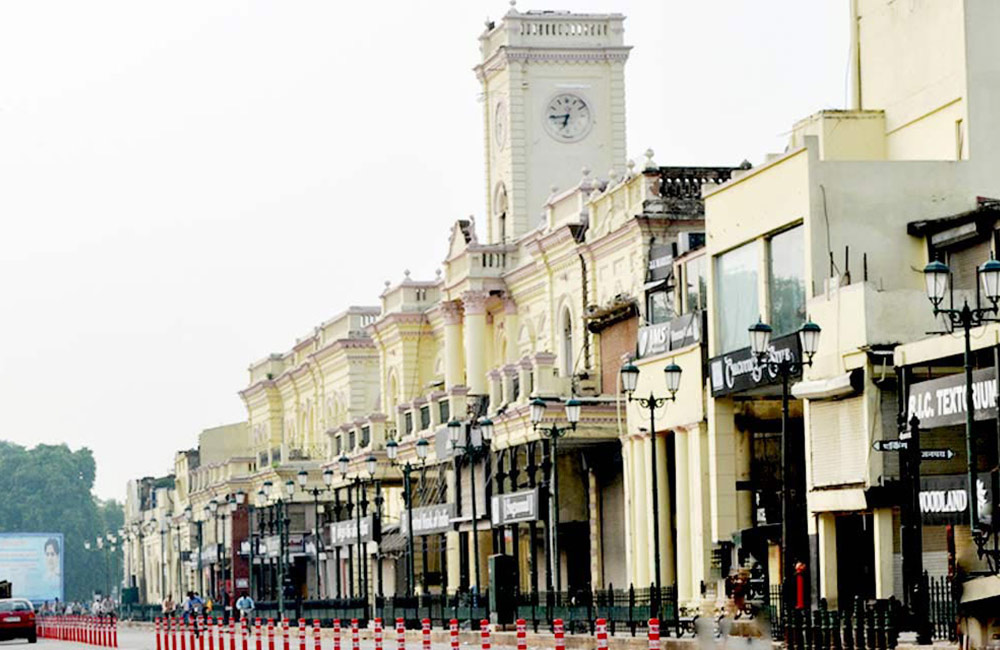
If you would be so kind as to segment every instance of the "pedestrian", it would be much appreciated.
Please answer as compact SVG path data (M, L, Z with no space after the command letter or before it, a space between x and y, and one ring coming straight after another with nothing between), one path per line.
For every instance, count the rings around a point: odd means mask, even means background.
M255 607L255 603L248 593L243 593L236 603L236 608L238 609L241 620L248 620L252 618Z
M168 617L173 615L175 607L175 603L172 599L172 594L168 594L162 603L162 613L164 617Z

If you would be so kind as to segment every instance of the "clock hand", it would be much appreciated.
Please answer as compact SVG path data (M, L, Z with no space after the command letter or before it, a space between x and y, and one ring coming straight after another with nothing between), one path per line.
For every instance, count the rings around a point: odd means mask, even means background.
M563 116L564 117L563 122L563 127L565 128L567 126L570 115L568 113Z
M568 120L569 116L568 112L567 114L557 115L549 115L550 119L557 121L560 119L558 118L563 118L563 126L565 126Z

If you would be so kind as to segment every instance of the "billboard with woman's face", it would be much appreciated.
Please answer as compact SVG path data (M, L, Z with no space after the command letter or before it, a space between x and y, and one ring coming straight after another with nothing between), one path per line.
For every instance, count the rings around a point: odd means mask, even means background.
M64 599L63 572L63 537L61 533L2 533L0 537L0 580L9 580L12 584L12 596L16 598L24 598L37 603Z

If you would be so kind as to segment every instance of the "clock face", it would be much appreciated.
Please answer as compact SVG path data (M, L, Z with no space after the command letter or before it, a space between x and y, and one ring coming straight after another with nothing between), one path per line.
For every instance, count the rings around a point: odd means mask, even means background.
M583 98L571 93L562 93L553 97L548 103L545 110L544 119L546 129L555 139L565 142L573 142L581 139L586 136L592 126L591 112L590 108Z
M507 111L504 103L502 101L497 103L494 112L494 138L497 150L505 148L507 133Z

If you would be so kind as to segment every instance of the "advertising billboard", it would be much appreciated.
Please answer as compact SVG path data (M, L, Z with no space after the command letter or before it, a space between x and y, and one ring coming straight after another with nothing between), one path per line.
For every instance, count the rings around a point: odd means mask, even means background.
M0 537L0 579L12 582L12 597L25 598L34 602L64 600L63 571L63 537L61 533L2 533Z

